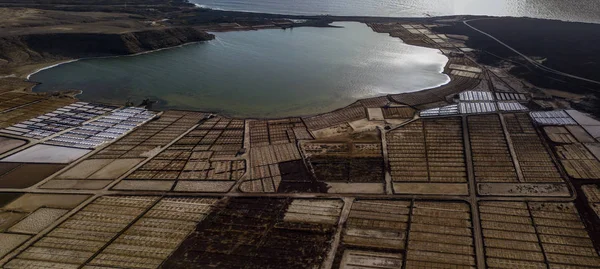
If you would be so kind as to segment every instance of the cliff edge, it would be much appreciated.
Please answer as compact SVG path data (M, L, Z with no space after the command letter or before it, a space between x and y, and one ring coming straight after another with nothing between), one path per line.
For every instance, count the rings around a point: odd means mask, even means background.
M196 29L192 27L173 27L166 28L117 33L56 33L7 36L0 36L0 74L15 74L21 77L26 70L14 70L18 67L31 66L78 58L125 55L138 53L176 46L193 42L205 41L214 39L214 35Z

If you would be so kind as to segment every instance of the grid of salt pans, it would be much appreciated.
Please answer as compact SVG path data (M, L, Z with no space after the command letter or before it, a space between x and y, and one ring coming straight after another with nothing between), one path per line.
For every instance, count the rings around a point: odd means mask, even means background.
M542 125L575 125L577 124L563 109L558 111L549 111L531 112L530 114L536 123Z
M527 96L524 94L516 93L512 93L499 92L495 93L495 95L498 100L507 101L512 100L523 101L527 101Z
M480 114L493 113L499 111L505 112L510 111L528 111L527 107L526 107L515 101L503 102L491 102L461 102L457 104L441 107L424 110L420 112L420 116L424 117L447 116L461 114Z
M514 102L498 102L497 104L500 111L526 111L529 109L518 102L512 101Z
M49 144L79 148L93 149L105 143L115 140L137 127L154 118L156 114L145 109L133 107L129 107L115 110L110 114L102 116L99 118L51 139L45 143Z
M424 110L420 112L420 116L423 117L443 116L454 115L459 114L458 105L454 104L442 107L435 108Z
M495 103L493 102L474 102L472 103L460 103L459 106L459 110L461 114L477 114L495 112L497 111L497 107Z
M59 108L54 111L13 125L4 129L0 130L1 133L3 133L38 139L42 139L46 137L51 136L57 133L73 127L78 126L89 120L113 110L116 108L111 106L92 104L84 102L78 102L70 105Z
M460 101L493 101L494 99L493 95L491 92L481 91L464 91L459 94Z

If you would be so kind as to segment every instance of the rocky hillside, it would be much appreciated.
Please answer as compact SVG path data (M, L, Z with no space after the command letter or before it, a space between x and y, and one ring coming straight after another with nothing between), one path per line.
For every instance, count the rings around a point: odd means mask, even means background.
M77 33L64 33L36 34L0 37L0 74L9 74L12 67L77 58L133 54L148 51L180 45L192 42L204 41L213 39L214 35L189 27L175 27L171 28L156 29L130 32L119 34Z
M123 12L135 14L155 15L165 12L179 11L195 7L186 0L129 0L125 1L121 0L0 0L0 7L23 7L48 10L75 11L88 12Z

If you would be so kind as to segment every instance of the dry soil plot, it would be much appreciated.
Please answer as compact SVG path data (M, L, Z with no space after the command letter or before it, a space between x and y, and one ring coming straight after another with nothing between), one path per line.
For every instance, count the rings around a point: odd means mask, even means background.
M297 191L309 189L315 189L308 186L300 186L315 181L309 177L300 152L295 143L286 143L284 144L279 144L255 147L251 148L250 153L250 158L252 165L249 175L248 180L241 184L240 190L244 192L289 192L294 191L294 187L290 185L281 187L283 179L288 183L297 183L300 185Z
M75 102L75 99L67 98L52 98L44 99L46 98L38 99L41 97L30 97L35 99L35 101L29 100L20 100L15 98L20 101L11 101L11 105L4 108L8 109L0 113L0 128L5 128L17 123L25 121L43 114L51 112L57 109ZM14 133L8 132L12 134L19 135L19 131Z
M162 181L176 183L175 190L186 191L224 192L229 190L236 180L240 179L246 171L246 164L244 160L236 157L243 147L244 131L244 121L215 117L202 122L197 128L188 133L128 176L126 180L136 180L157 182ZM116 186L121 189L128 186L135 187L131 182L126 182ZM144 189L143 183L138 183L138 187ZM163 186L170 189L168 185Z
M171 142L197 123L204 118L207 114L196 112L172 111L167 111L158 118L141 126L126 136L108 146L89 158L98 159L129 158L148 157L148 154L155 150L165 146Z
M66 220L40 239L34 242L5 264L3 268L77 268L84 265L91 266L103 266L137 268L157 268L177 247L194 228L200 222L207 216L218 199L192 198L167 198L140 196L136 197L116 196L112 197L100 197Z
M334 142L328 143L311 142L302 144L303 151L307 157L307 161L310 165L318 180L328 182L361 183L382 183L384 175L383 168L383 159L382 155L381 142L376 141L374 142L356 142L338 143Z
M381 97L376 97L364 99L358 101L360 104L366 108L380 108L385 107L393 103L387 96L379 96Z
M551 157L541 138L537 133L531 119L528 114L503 114L513 147L525 182L548 183L562 183L563 179Z
M3 113L16 108L22 106L36 102L45 99L45 97L40 95L29 94L22 92L8 92L0 94L0 112Z
M38 267L54 266L64 268L77 268L82 265L114 237L125 228L157 200L152 197L101 197L62 223L41 239L30 246L13 259L3 266L7 268Z
M461 118L444 118L442 119L431 119L415 121L387 134L388 149L390 164L392 172L392 179L396 182L427 182L450 183L462 183L467 182Z
M41 188L54 189L100 189L105 187L112 182L122 176L134 167L143 161L144 159L139 158L135 159L92 159L84 160L68 170L41 186Z
M9 228L7 232L15 233L32 234L34 235L40 232L51 224L69 211L65 209L43 208L38 209L19 222Z
M566 127L562 126L549 126L543 128L544 131L550 140L551 141L558 144L566 144L577 143L578 141L568 130Z
M353 203L350 213L342 234L342 241L337 251L336 264L341 268L352 268L379 264L384 268L475 268L475 262L469 205L463 203L415 201L375 200L358 200Z
M597 217L600 217L600 186L596 185L593 185L589 184L591 185L586 185L582 186L582 189L588 202L588 205L593 209L596 214Z
M600 179L600 161L592 154L588 150L583 144L571 144L569 145L556 146L555 149L560 161L568 175L576 179Z
M467 194L467 177L465 159L465 153L461 118L455 117L448 118L417 120L392 131L386 134L387 148L394 190L397 193L415 193L444 194L446 188L448 194ZM419 183L419 187L415 187L415 183Z
M186 239L169 259L163 264L164 268L283 268L316 268L321 265L325 257L337 225L337 219L341 210L341 200L300 200L257 198L231 198L218 206Z
M241 192L269 192L292 193L309 193L307 192L319 193L326 192L327 188L326 184L317 181L308 171L303 160L295 160L271 165L256 167L252 168L252 178L257 178L245 181L240 185Z
M360 105L356 106L353 105L331 112L311 117L304 118L307 128L312 131L316 131L319 130L362 119L366 119L367 117L366 109Z
M575 208L572 203L537 202L480 202L479 207L484 239L487 266L498 268L549 268L594 268L600 265L600 256L595 249Z
M89 197L86 195L64 195L42 194L7 194L5 193L0 195L1 198L7 199L6 201L0 201L0 254L0 258L9 253L15 248L30 238L54 223L67 212L75 207ZM8 199L13 199L10 203L6 204L1 202L8 202Z
M313 173L316 180L322 184L326 184L327 192L332 193L383 193L384 189L384 165L381 142L375 137L366 136L361 138L352 138L351 142L332 141L314 142L306 142L301 144L302 149L306 158L306 162L309 170Z
M211 211L218 199L190 198L164 198L155 205L117 238L104 249L92 260L88 264L94 266L103 266L137 268L157 268L179 245Z
M482 195L529 196L568 196L569 192L561 175L553 160L550 152L537 132L529 115L522 113L515 114L502 114L500 119L498 115L468 116L469 132L475 177L478 184L478 193ZM570 139L566 136L559 136L561 130L553 130L556 134L553 139Z
M597 155L598 144L594 140L584 129L579 126L569 126L565 127L559 126L551 126L543 128L546 134L554 144L553 147L555 153L566 172L571 178L578 179L600 179L600 162Z
M385 119L411 119L413 118L416 111L416 110L410 107L406 106L402 107L388 107L382 108L382 112Z
M296 143L297 140L309 140L313 138L306 128L301 118L285 118L287 119L269 120L256 120L250 121L250 136L251 148L269 145L291 143Z
M501 122L497 115L486 115L482 116L468 116L468 125L475 176L476 182L519 182L518 178L511 154L509 150L506 138L504 134Z

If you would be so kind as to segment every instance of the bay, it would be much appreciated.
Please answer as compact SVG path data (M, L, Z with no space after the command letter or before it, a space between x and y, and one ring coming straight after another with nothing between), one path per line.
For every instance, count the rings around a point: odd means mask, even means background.
M124 104L128 101L139 103L146 98L159 101L155 108L164 109L189 109L222 113L227 115L245 117L277 117L307 115L326 112L348 105L359 99L389 94L416 91L445 84L450 80L442 71L448 59L437 50L408 45L397 38L374 32L365 24L350 22L334 23L342 28L322 28L304 27L285 30L275 29L255 31L216 33L216 40L134 56L82 60L54 67L32 75L29 79L42 83L33 89L44 92L75 89L84 91L78 98L87 101Z

